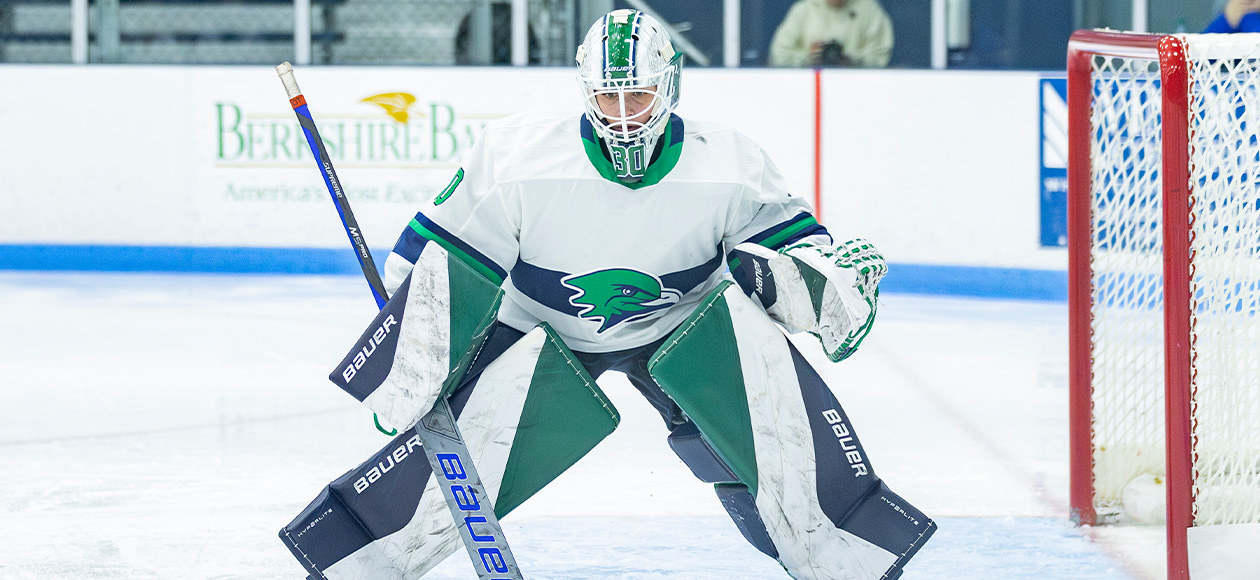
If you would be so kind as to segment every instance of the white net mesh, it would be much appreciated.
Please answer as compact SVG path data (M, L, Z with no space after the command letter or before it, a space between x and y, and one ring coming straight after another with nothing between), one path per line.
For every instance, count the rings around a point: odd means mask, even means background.
M1191 191L1192 355L1192 447L1194 454L1194 525L1260 523L1260 118L1260 35L1186 35L1191 83L1190 144ZM1095 56L1093 60L1091 130L1092 180L1092 364L1095 509L1104 521L1120 514L1123 487L1143 474L1165 475L1161 188L1161 108L1158 65L1154 60Z
M1192 187L1191 212L1192 336L1192 447L1194 451L1194 525L1260 523L1260 321L1257 317L1260 302L1260 89L1260 35L1230 36L1198 35L1187 38L1191 84L1190 176Z
M1091 131L1092 205L1092 365L1095 510L1103 521L1119 515L1122 488L1142 474L1164 475L1162 241L1160 169L1160 109L1158 64L1149 59L1093 57Z

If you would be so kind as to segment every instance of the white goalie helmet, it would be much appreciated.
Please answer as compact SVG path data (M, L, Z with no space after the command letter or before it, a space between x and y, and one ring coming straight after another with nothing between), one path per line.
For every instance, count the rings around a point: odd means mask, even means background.
M626 181L637 181L642 178L656 143L664 132L679 101L679 78L682 57L674 49L667 32L658 20L642 12L626 9L613 11L594 23L577 51L578 77L585 104L585 114L614 157L627 160L618 177Z

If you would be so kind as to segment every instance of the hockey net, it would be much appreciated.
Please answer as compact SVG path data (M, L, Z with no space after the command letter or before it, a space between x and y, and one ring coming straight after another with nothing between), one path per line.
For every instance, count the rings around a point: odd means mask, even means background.
M1163 36L1084 30L1074 35L1069 50L1069 223L1072 408L1072 506L1074 519L1085 524L1143 521L1152 485L1165 497L1170 577L1189 578L1185 541L1187 529L1260 523L1260 34Z

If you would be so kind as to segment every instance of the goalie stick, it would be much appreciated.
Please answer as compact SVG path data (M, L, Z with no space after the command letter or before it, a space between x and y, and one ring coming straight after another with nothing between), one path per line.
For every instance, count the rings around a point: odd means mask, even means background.
M461 435L448 401L440 396L432 408L417 424L417 432L433 472L480 580L522 580L521 575L493 509L492 499L488 497ZM296 82L291 64L285 61L276 69L339 214L379 308L383 308L388 296L311 115L304 97Z

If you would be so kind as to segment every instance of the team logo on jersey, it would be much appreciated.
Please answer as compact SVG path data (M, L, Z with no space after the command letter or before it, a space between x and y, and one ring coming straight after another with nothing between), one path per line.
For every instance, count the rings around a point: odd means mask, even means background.
M577 292L568 299L571 304L581 309L578 317L600 323L599 334L622 322L645 319L657 315L679 301L681 293L672 289L664 288L657 276L630 269L608 269L571 275L560 280L563 284Z

